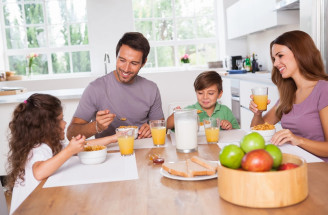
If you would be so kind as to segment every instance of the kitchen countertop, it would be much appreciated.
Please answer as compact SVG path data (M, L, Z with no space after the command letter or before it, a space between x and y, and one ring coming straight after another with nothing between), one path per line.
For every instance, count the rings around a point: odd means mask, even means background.
M227 74L226 76L222 76L223 78L236 79L242 80L255 82L259 82L265 84L270 84L274 85L271 79L271 73L267 72L260 72L258 73L254 73L236 74Z
M0 104L17 103L22 102L28 98L31 95L35 93L40 93L49 94L57 97L62 100L67 99L80 99L81 96L84 90L84 88L77 88L75 89L62 89L56 90L36 91L32 91L15 95L1 96L0 97Z

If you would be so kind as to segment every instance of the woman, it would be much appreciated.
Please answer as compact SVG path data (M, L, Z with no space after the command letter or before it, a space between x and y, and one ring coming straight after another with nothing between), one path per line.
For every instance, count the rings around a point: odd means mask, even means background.
M262 111L257 110L257 105L251 100L249 108L255 114L250 125L253 126L266 122L271 124L275 124L280 121L283 129L279 131L272 137L271 142L276 145L281 145L285 143L289 143L299 146L308 151L320 157L328 157L328 76L325 72L323 62L319 51L310 36L304 32L300 31L291 31L283 34L270 43L270 47L272 63L273 63L272 76L272 81L278 87L280 98L272 109L262 117Z

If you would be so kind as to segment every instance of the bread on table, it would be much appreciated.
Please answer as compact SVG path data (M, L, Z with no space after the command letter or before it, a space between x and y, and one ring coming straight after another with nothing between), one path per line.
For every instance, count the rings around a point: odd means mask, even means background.
M166 162L162 164L162 168L169 173L173 175L185 177L204 176L209 175L213 175L216 173L217 169L217 163L214 163L201 158L197 156L195 156L191 159L187 159L186 161L181 161L173 163Z
M191 161L192 161L204 167L212 170L216 172L217 170L218 164L204 159L197 156L193 156L191 159Z

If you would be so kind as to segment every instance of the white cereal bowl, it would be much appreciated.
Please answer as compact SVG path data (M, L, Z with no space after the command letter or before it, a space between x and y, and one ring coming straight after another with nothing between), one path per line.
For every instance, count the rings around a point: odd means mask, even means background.
M134 128L134 138L137 139L138 135L139 128L137 127L138 128ZM126 127L122 128L119 127L118 129L119 131L123 131L123 132L129 129L130 129L130 127Z
M253 130L253 129L250 131L255 132L256 132L262 135L265 141L265 142L269 142L274 134L275 134L276 130L275 129L267 130Z
M93 164L98 164L102 163L106 160L107 152L107 147L103 148L105 149L94 151L83 151L78 153L78 157L79 157L81 163L84 164L88 164L86 165Z

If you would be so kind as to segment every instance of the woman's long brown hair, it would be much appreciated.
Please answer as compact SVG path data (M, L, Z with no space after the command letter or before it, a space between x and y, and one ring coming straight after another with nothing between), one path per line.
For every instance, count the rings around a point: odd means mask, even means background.
M290 49L293 53L300 72L303 77L308 80L314 81L323 80L328 80L328 76L324 70L324 66L320 52L316 47L311 37L306 33L302 31L291 31L283 34L270 43L270 54L273 65L274 61L274 57L272 55L272 48L274 44L284 45ZM295 95L297 88L296 84L292 78L282 78L282 77L279 71L275 66L272 69L272 76L271 74L272 82L277 86L280 96L280 100L278 106L276 110L276 115L281 119L282 115L290 112L292 108L295 99Z
M33 94L25 101L19 104L15 109L12 117L12 121L9 124L10 133L8 137L9 141L8 167L7 170L8 176L6 179L6 185L11 191L15 183L16 179L20 179L24 182L25 170L25 166L29 158L28 155L33 148L38 146L42 143L47 143L55 156L62 148L61 141L61 136L60 119L57 118L62 112L61 100L53 96L45 94Z

